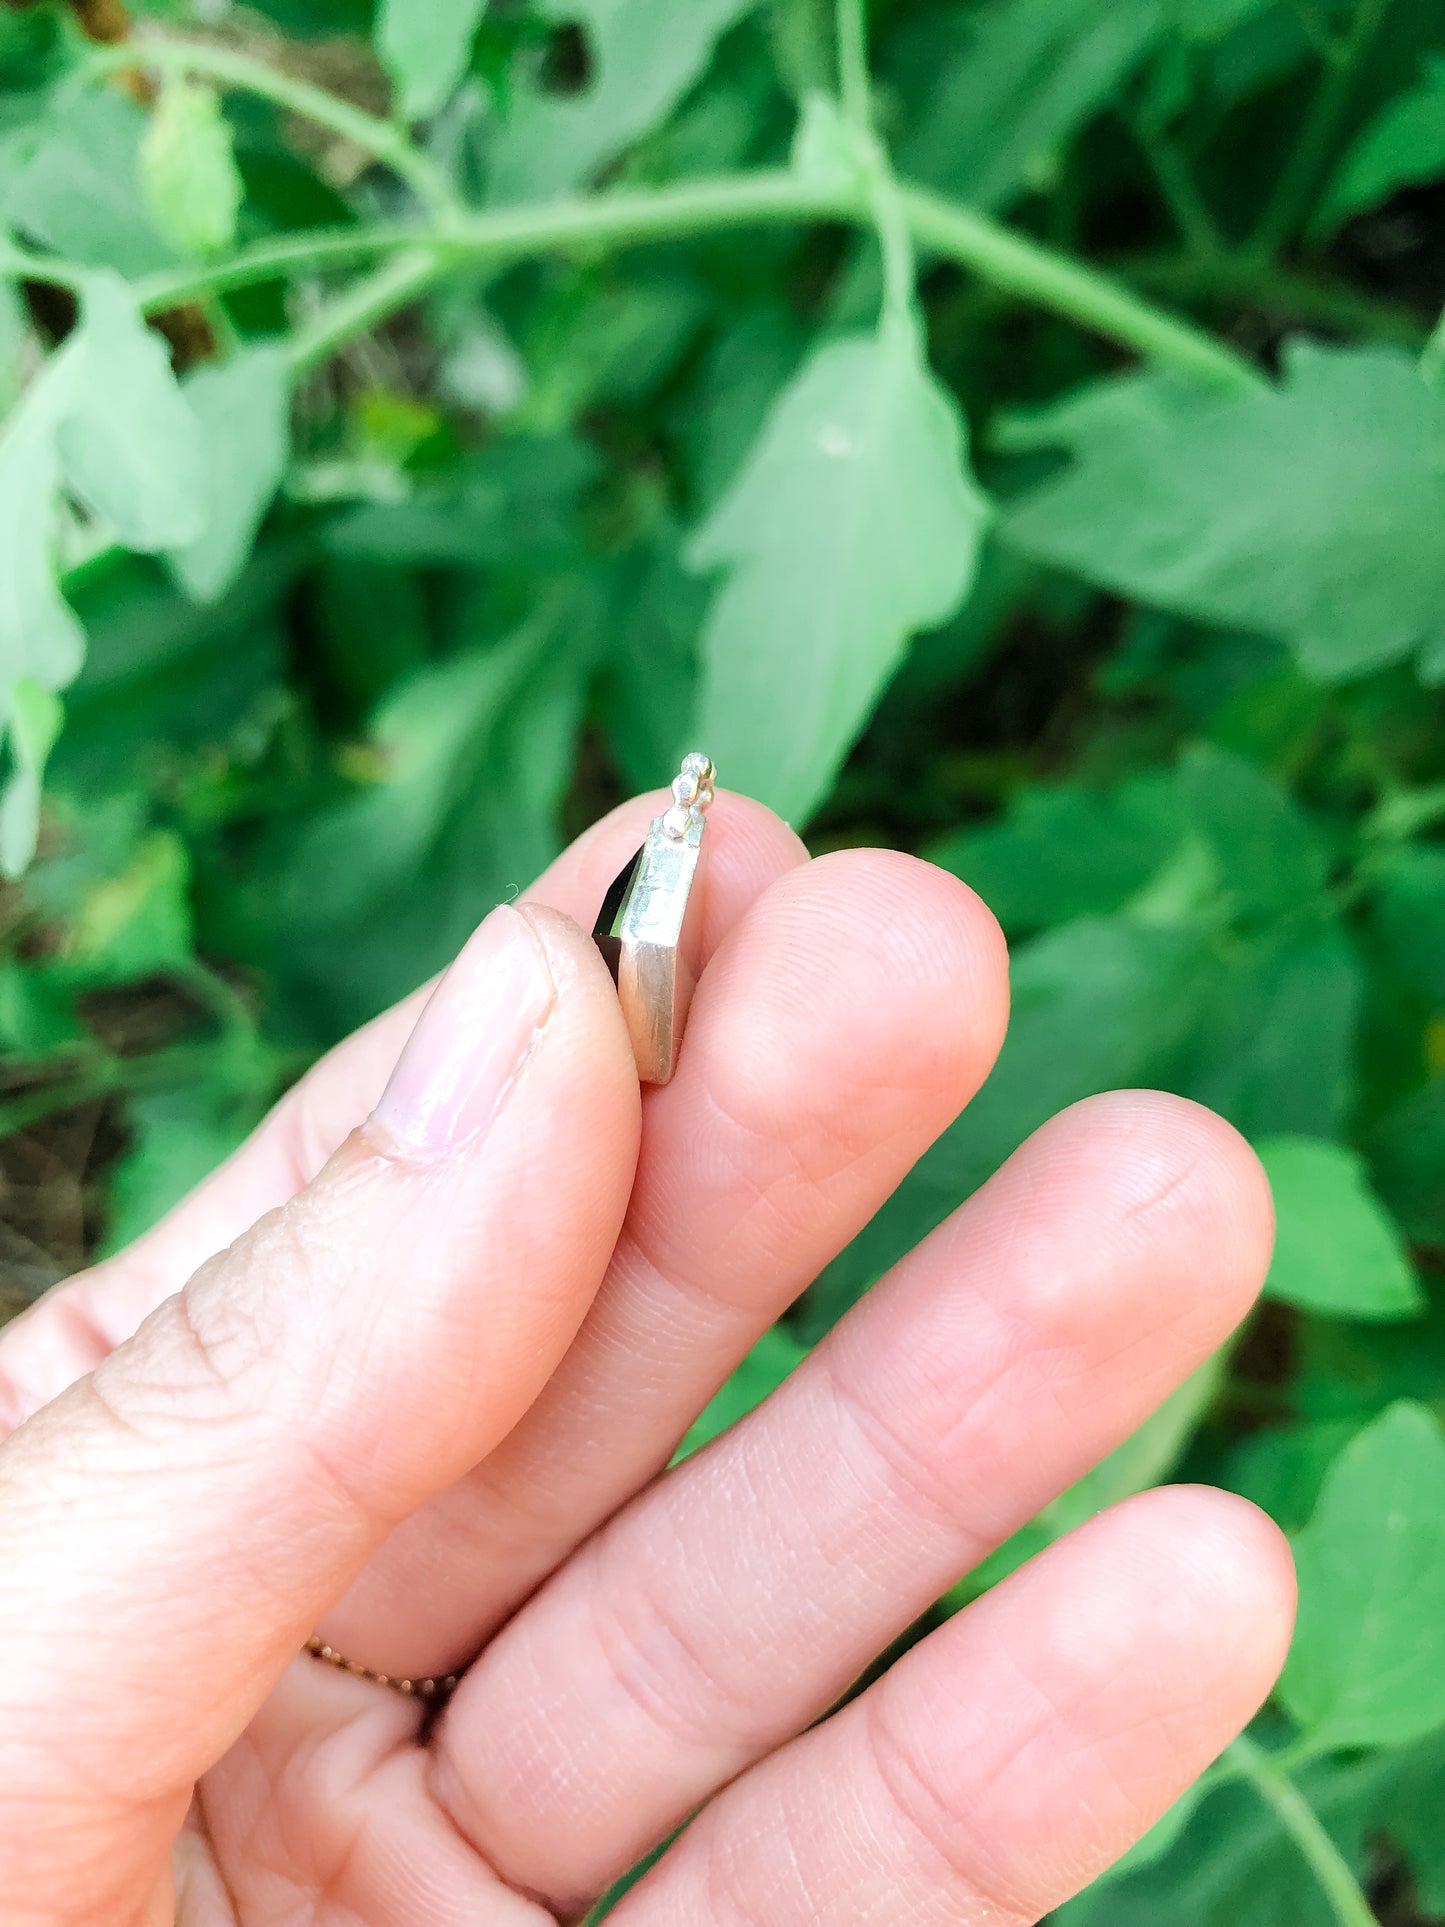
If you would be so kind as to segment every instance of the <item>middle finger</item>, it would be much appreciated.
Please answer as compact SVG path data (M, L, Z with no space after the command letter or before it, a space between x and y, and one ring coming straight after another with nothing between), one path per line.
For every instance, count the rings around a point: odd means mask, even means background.
M934 867L888 851L850 851L823 858L782 875L747 911L703 973L677 1078L645 1096L642 1147L628 1218L605 1280L570 1353L520 1425L488 1460L397 1531L321 1629L337 1649L377 1671L406 1675L454 1670L583 1538L664 1465L693 1417L761 1333L868 1219L982 1081L999 1047L1006 1016L1006 956L996 922L970 890Z

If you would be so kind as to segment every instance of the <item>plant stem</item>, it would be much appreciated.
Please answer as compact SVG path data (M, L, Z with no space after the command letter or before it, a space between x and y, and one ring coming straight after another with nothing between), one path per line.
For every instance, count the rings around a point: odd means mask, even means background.
M1149 166L1161 195L1194 259L1209 262L1224 253L1225 241L1186 161L1172 141L1158 131L1144 114L1127 117L1129 126Z
M1349 101L1357 67L1375 38L1389 5L1389 0L1357 0L1355 15L1343 45L1326 63L1298 139L1288 156L1251 239L1251 250L1266 258L1273 256L1290 236L1307 209Z
M483 260L500 263L571 249L620 247L760 224L827 219L871 226L874 211L866 197L778 170L696 180L657 190L619 192L453 218L437 231L399 225L288 236L259 244L221 262L167 272L136 283L136 295L149 311L214 292L395 250L424 250L435 256L437 278L453 265ZM1180 373L1237 391L1261 387L1264 380L1245 359L1204 332L1163 312L1094 269L927 191L899 184L898 205L915 244L968 268L995 287L1036 303ZM309 362L324 350L306 349Z
M0 276L33 281L79 293L83 288L86 278L86 270L61 261L34 254L0 230Z
M285 344L290 365L297 374L308 372L348 342L373 329L392 314L413 301L444 275L448 258L435 249L414 246L398 253L376 270L351 285L298 330Z
M1217 298L1276 315L1417 350L1421 348L1423 330L1410 310L1371 297L1345 283L1279 268L1248 254L1227 254L1211 259L1170 256L1139 257L1114 264L1115 274L1140 288L1186 300Z
M278 106L328 128L382 162L407 183L432 216L444 220L462 207L447 177L420 151L401 127L358 108L327 91L236 50L200 42L148 39L95 50L76 72L80 84L123 68L145 67L171 73L198 75L269 99Z
M1157 362L1215 386L1241 393L1265 387L1264 378L1248 361L1210 335L1138 299L1112 279L927 190L903 186L900 197L914 240L922 247L966 265L995 286L1061 314Z
M1269 1806L1312 1870L1341 1927L1380 1927L1353 1873L1310 1804L1277 1762L1246 1735L1239 1735L1224 1756L1237 1766L1240 1776L1249 1780Z
M871 91L868 62L865 0L837 0L835 16L840 99L844 115L859 132L871 130Z
M1420 365L1421 377L1428 386L1439 389L1445 388L1445 310L1440 317L1421 354Z

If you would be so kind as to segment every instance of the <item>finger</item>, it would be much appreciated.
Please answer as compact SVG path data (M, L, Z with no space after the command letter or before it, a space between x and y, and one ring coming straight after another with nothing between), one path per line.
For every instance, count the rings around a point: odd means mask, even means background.
M488 1451L515 1422L570 1340L611 1252L632 1178L640 1107L630 1048L610 977L588 938L550 910L500 908L480 927L429 1003L374 1115L304 1192L207 1265L95 1371L33 1417L0 1450L0 1538L8 1550L0 1610L0 1891L26 1891L99 1841L106 1891L138 1890L147 1869L137 1862L179 1823L190 1783L244 1727L316 1620L398 1519ZM86 1918L120 1919L97 1900Z
M1290 1554L1277 1528L1244 1501L1208 1488L1175 1488L1148 1493L1098 1518L1032 1562L911 1651L852 1705L748 1774L708 1808L611 1917L620 1927L722 1927L746 1920L782 1927L861 1921L899 1927L989 1922L989 1927L1027 1927L1085 1886L1147 1830L1249 1720L1278 1674L1289 1641L1295 1599Z
M1006 1015L1006 955L994 920L968 889L938 870L897 853L853 850L785 874L752 908L718 952L697 994L678 1077L644 1099L643 1146L627 1221L605 1281L575 1344L529 1416L498 1452L399 1530L324 1627L333 1644L381 1671L447 1671L471 1658L487 1635L590 1530L665 1465L685 1427L753 1342L872 1214L981 1082L999 1046Z
M52 1291L0 1335L0 1434L18 1424L130 1335L145 1315L207 1258L223 1248L266 1211L279 1207L314 1177L352 1128L371 1111L433 986L426 985L349 1037L319 1061L279 1103L241 1148L144 1237L118 1255ZM709 857L704 870L701 931L704 956L709 956L749 903L781 872L807 858L801 842L772 812L744 797L721 791L709 815ZM665 792L630 800L583 834L530 889L523 900L547 904L589 929L607 887L645 834L646 824L670 798Z
M1087 1101L1044 1126L971 1201L897 1267L755 1414L645 1495L577 1556L502 1632L469 1673L442 1729L441 1784L459 1826L508 1878L566 1910L605 1886L716 1788L827 1709L851 1680L955 1579L1118 1443L1221 1341L1254 1299L1269 1259L1269 1192L1253 1153L1231 1128L1198 1105L1146 1091Z

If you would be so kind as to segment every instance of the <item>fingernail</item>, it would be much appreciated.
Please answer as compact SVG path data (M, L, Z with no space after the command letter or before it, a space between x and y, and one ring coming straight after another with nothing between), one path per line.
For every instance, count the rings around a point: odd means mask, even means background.
M431 1154L445 1152L481 1134L493 1120L532 1049L557 997L543 945L524 915L503 904L483 921L440 981L413 1030L373 1116L373 1123L404 1148Z

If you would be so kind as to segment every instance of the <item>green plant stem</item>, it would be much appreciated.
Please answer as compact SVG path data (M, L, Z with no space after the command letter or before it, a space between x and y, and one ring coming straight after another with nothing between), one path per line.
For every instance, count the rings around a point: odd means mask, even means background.
M1238 392L1257 391L1266 385L1263 376L1247 360L1208 334L1144 302L1110 278L926 190L902 186L900 196L915 244L970 267L995 286L1065 316L1155 361L1213 385Z
M1306 1861L1342 1927L1380 1927L1377 1920L1351 1870L1308 1801L1276 1761L1245 1734L1235 1739L1225 1755L1265 1800Z
M1175 145L1157 130L1145 115L1129 116L1128 123L1156 181L1159 191L1194 259L1208 262L1225 253L1225 241L1186 161Z
M1424 331L1410 310L1368 296L1345 283L1284 269L1246 254L1228 254L1209 259L1180 256L1139 257L1114 263L1114 273L1136 287L1183 301L1221 299L1268 314L1420 350Z
M621 192L464 216L434 231L398 225L293 235L261 243L224 261L171 271L136 283L137 297L151 311L211 293L400 250L426 250L435 260L435 276L418 268L415 288L397 293L396 306L454 266L484 261L500 264L553 252L621 247L761 224L827 219L871 226L875 215L867 196L779 170L697 180L658 190ZM1264 379L1245 359L1201 330L1156 308L1097 270L922 189L898 184L898 205L915 245L970 269L989 284L1048 309L1179 372L1235 391L1262 387ZM390 309L377 308L364 323L370 326ZM325 350L307 348L308 364Z
M195 75L269 99L277 106L327 128L373 156L406 182L433 217L444 220L462 207L447 177L413 142L399 125L365 112L324 89L294 77L237 50L205 43L167 39L146 39L94 50L77 71L76 80L82 84L121 69L140 67L166 73Z
M444 276L449 258L434 248L412 247L398 253L370 274L353 283L298 329L285 344L290 367L299 374L311 371L352 340L370 331L392 314L416 299Z
M1289 154L1250 241L1251 250L1263 257L1271 258L1288 239L1306 212L1349 101L1357 67L1372 43L1388 10L1389 0L1359 0L1346 40L1331 57L1327 56L1325 66L1299 136Z
M1432 388L1445 388L1445 310L1440 317L1422 351L1420 361L1421 378Z
M36 255L0 231L0 276L33 281L79 293L86 281L86 270L52 258Z
M845 117L862 133L871 129L871 89L867 53L866 0L837 0L835 15L840 100Z

